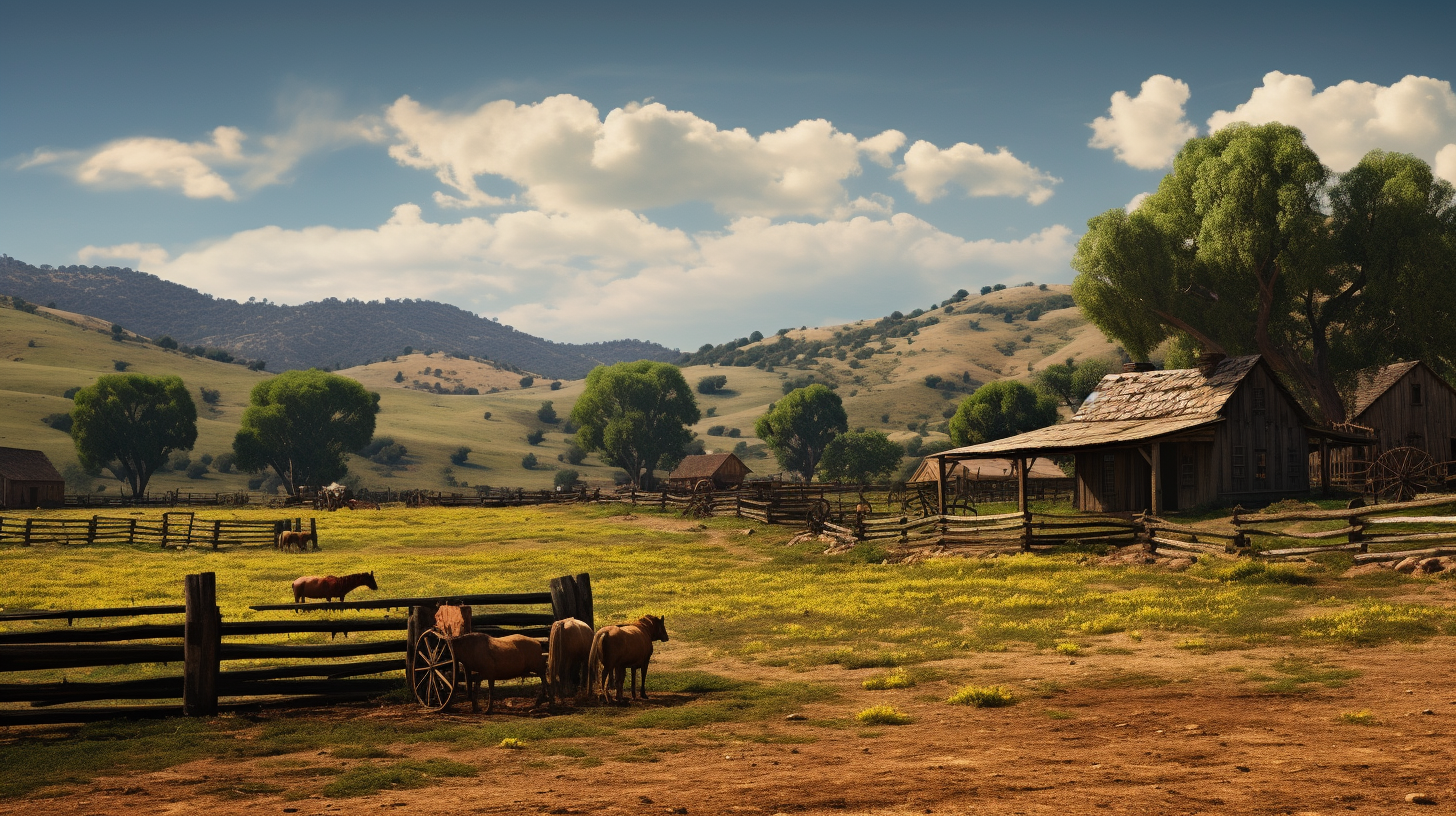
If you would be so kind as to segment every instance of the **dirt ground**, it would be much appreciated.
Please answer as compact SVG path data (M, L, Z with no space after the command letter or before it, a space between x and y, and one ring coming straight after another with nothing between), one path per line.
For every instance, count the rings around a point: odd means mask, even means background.
M1456 639L1444 638L1420 645L1300 653L1301 657L1361 673L1338 689L1311 682L1296 693L1270 693L1249 675L1280 676L1273 666L1286 653L1277 648L1198 654L1174 648L1173 642L1138 642L1115 635L1087 653L1071 657L1050 652L1012 651L932 664L943 679L891 691L865 691L859 683L883 670L846 670L833 666L802 673L727 660L709 660L691 644L666 644L653 669L698 669L757 681L798 680L833 684L844 691L838 699L803 707L804 720L722 724L684 731L631 730L629 735L568 740L605 761L591 768L572 758L490 747L468 750L428 744L394 746L394 752L416 759L439 757L471 763L481 770L476 778L446 778L429 787L348 799L310 798L288 801L276 794L229 800L196 793L230 781L266 780L280 773L277 759L197 761L158 772L99 779L67 796L0 803L0 814L338 814L375 812L445 814L1083 814L1268 814L1456 812ZM309 712L302 716L411 722L433 715L465 724L485 718L467 713L429 715L407 704ZM1020 698L1012 707L984 709L947 705L949 692L966 683L1010 685ZM887 703L915 717L910 725L865 727L843 724L865 707ZM649 763L613 760L633 746L672 746ZM389 760L341 760L313 750L298 759L346 767ZM687 704L693 695L661 694L636 709ZM1347 723L1339 715L1365 710L1374 724ZM491 720L526 717L523 703ZM1406 799L1420 793L1436 803L1427 808Z

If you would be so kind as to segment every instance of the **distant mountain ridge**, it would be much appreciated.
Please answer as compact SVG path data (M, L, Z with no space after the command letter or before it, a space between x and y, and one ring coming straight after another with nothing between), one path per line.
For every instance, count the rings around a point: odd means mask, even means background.
M349 366L402 353L405 346L484 357L552 378L580 379L596 365L643 359L677 362L680 352L652 342L628 339L589 344L557 343L524 333L445 303L413 299L373 301L327 299L293 306L222 299L130 268L73 266L56 268L34 266L0 254L0 293L99 317L154 339L166 334L183 343L221 348L243 357L266 360L269 370Z

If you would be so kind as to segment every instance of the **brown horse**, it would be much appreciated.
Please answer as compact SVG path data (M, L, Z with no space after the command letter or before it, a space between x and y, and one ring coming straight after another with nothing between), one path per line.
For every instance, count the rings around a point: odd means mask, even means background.
M293 580L292 585L296 603L301 603L307 598L322 599L328 602L337 597L341 603L347 593L361 586L374 590L378 589L373 572L346 575L342 577L332 576L304 576Z
M450 640L456 662L465 670L473 712L480 711L476 695L480 679L487 681L487 715L493 710L494 681L533 676L540 678L543 686L534 706L539 706L547 697L550 692L547 676L547 661L540 644L536 639L522 635L494 637L481 633L468 633Z
M375 502L365 500L353 499L349 499L346 504L350 510L381 510L380 505Z
M558 695L582 696L587 690L588 663L593 640L593 631L590 625L573 618L554 621L550 631L548 654L548 674L554 703Z
M616 683L616 703L625 704L623 688L627 671L632 673L632 697L638 697L638 669L641 673L641 699L647 699L645 684L648 666L653 650L653 641L669 641L664 618L647 614L634 623L622 625L609 625L599 630L595 635L589 657L590 687L596 690L600 679L600 700L610 703L610 685Z
M318 550L317 533L313 531L303 532L286 531L279 534L277 542L277 549L284 551L296 550L300 552L306 551L311 543L313 549Z

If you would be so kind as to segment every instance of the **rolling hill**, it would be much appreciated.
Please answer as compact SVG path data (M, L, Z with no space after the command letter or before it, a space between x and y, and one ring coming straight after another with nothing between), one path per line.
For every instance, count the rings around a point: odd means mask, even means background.
M271 370L316 367L340 368L400 354L405 347L449 352L484 358L550 377L582 377L597 364L644 359L676 361L681 354L658 344L632 339L589 344L557 343L539 338L444 303L414 299L371 301L331 299L295 306L221 299L145 273L117 267L37 267L0 254L0 293L90 316L154 338L169 336L185 344L219 348L237 356L266 361Z

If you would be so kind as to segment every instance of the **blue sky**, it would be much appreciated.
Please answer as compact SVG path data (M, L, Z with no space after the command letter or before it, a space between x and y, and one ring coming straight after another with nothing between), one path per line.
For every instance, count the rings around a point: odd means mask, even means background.
M995 282L1070 282L1070 255L1089 217L1154 188L1181 140L1237 119L1296 123L1332 169L1342 170L1373 146L1413 152L1456 181L1456 12L1448 5L1128 5L820 4L632 4L627 11L596 4L327 4L53 4L8 4L0 84L0 251L35 264L129 265L225 297L295 303L326 297L441 299L552 339L582 341L638 336L687 349L760 330L878 316Z

